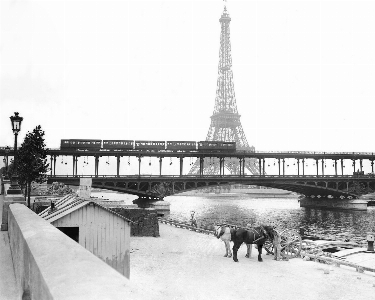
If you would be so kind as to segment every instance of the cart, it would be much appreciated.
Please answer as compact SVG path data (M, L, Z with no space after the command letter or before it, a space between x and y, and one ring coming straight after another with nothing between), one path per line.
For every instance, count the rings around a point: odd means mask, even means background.
M302 239L300 235L297 231L288 229L285 229L279 233L281 237L281 255L289 259L297 257L299 257L301 252L302 246ZM273 240L268 239L263 246L269 255L270 254L274 255L274 249Z

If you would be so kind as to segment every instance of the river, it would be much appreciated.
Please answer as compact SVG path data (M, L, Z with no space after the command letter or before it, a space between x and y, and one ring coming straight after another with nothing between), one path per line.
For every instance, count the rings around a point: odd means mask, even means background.
M370 231L375 231L375 207L369 207L367 211L351 211L320 209L303 208L299 207L299 203L297 198L259 198L255 199L245 195L225 196L220 195L200 196L170 196L164 199L170 203L170 218L176 219L187 222L189 221L191 211L195 211L199 227L210 226L216 224L225 223L234 224L242 226L258 223L265 224L270 220L276 222L279 227L287 229L296 229L303 228L306 234L314 235L323 237L327 239L340 240L347 240L364 243L366 242L366 234ZM130 205L137 196L111 192L93 192L91 196L112 200L123 200Z

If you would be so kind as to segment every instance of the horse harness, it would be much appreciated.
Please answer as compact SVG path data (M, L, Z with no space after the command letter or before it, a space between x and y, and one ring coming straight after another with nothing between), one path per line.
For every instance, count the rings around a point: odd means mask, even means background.
M254 228L249 228L249 230L253 231L254 235L254 239L255 237L255 235L254 230L259 236L259 238L253 241L254 243L264 238L264 239L268 239L269 237L269 236L263 226L260 226L261 233L260 231L260 233Z
M257 234L259 235L259 238L253 241L254 243L264 238L264 239L268 239L269 237L269 236L263 226L259 226L261 231L262 232L258 232L255 228L249 228L249 230L253 231L254 234L254 238L255 238L255 233L256 233ZM219 234L218 233L218 238L220 238L225 232L226 231L222 228ZM232 234L232 229L231 232Z

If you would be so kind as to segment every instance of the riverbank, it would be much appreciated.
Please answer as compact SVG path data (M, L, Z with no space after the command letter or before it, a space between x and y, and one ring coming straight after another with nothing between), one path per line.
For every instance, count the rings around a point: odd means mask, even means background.
M331 267L329 274L325 274L326 265L310 261L304 261L298 258L287 261L274 261L272 256L263 254L263 262L259 263L256 258L257 250L253 248L253 258L245 259L246 247L242 246L239 251L239 262L235 263L232 259L223 257L225 250L223 242L210 235L202 234L174 227L164 224L160 224L160 238L136 237L131 237L131 281L143 283L155 291L155 296L149 299L204 299L242 299L257 298L298 300L302 299L307 300L364 299L369 298L375 293L375 275L371 273L358 273L346 267Z

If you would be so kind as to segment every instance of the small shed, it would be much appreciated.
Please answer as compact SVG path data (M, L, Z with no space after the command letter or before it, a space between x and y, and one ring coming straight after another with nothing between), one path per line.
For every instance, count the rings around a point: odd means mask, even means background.
M70 237L109 265L128 278L130 277L130 233L132 221L90 199L84 199L74 195L67 195L59 200L50 204L52 205L38 215L43 218Z

